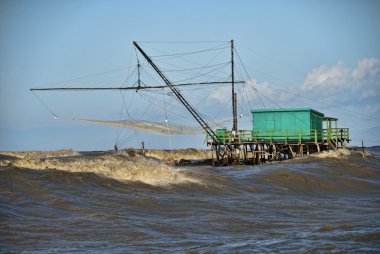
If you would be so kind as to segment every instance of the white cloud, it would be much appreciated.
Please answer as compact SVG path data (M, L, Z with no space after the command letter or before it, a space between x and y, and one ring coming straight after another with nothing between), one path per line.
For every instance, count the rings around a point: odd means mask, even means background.
M302 90L311 92L323 98L327 98L330 101L346 102L350 100L364 100L380 96L380 59L374 58L365 58L360 60L355 68L348 68L343 61L338 61L336 65L329 67L323 65L310 71L307 75L307 77L302 86L301 85Z
M379 82L380 72L380 60L375 58L366 58L359 61L358 64L357 68L352 71L352 75L354 79L359 81L362 80L368 79L377 82L375 81Z
M339 61L335 66L329 67L323 65L319 67L314 69L306 75L307 77L302 87L304 90L325 89L330 90L328 91L335 90L341 88L347 87L348 82L351 76L350 69L345 66L343 61Z

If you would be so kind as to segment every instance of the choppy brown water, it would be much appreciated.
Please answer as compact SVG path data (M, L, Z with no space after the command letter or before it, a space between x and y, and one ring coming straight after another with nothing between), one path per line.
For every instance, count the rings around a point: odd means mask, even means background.
M372 149L370 157L364 158L357 153L343 158L310 158L256 166L244 166L224 168L215 168L206 166L175 168L151 159L108 154L87 155L74 152L40 153L27 154L15 153L0 153L0 252L50 253L61 252L102 253L137 253L141 252L166 253L238 253L292 252L297 253L312 252L360 252L377 253L380 247L380 150Z

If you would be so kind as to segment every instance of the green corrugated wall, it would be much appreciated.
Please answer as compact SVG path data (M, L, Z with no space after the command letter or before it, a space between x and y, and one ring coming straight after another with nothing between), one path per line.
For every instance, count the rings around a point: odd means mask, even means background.
M314 130L317 130L317 139L321 140L323 136L322 123L324 115L319 112L309 108L289 108L287 109L268 109L252 110L253 122L253 133L257 135L260 138L265 139L280 140L282 141L287 139L290 140L298 139L301 134L302 140L315 140L315 134Z

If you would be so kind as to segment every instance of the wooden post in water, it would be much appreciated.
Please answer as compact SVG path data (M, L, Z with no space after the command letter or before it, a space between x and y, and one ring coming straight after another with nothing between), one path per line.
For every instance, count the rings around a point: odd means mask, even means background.
M141 154L144 155L145 155L145 144L143 140L141 143L141 149L142 147Z

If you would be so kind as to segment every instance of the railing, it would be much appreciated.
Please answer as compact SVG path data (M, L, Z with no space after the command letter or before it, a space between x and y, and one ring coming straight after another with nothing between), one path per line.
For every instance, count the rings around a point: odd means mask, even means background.
M349 133L349 129L347 128L330 128L326 129L323 129L324 140L329 141L331 141L337 143L338 141L342 141L344 140L348 141L350 140Z
M293 143L296 142L300 144L305 141L313 142L318 143L316 142L331 141L336 142L344 140L349 140L349 128L331 128L329 129L321 129L323 130L312 129L309 131L301 130L278 130L274 129L266 130L239 130L237 135L232 135L232 131L222 129L216 130L216 134L218 141L224 144L229 144L233 141L246 142L268 142L271 144L274 142L288 143L289 142ZM206 142L209 143L213 142L210 136L206 136Z

